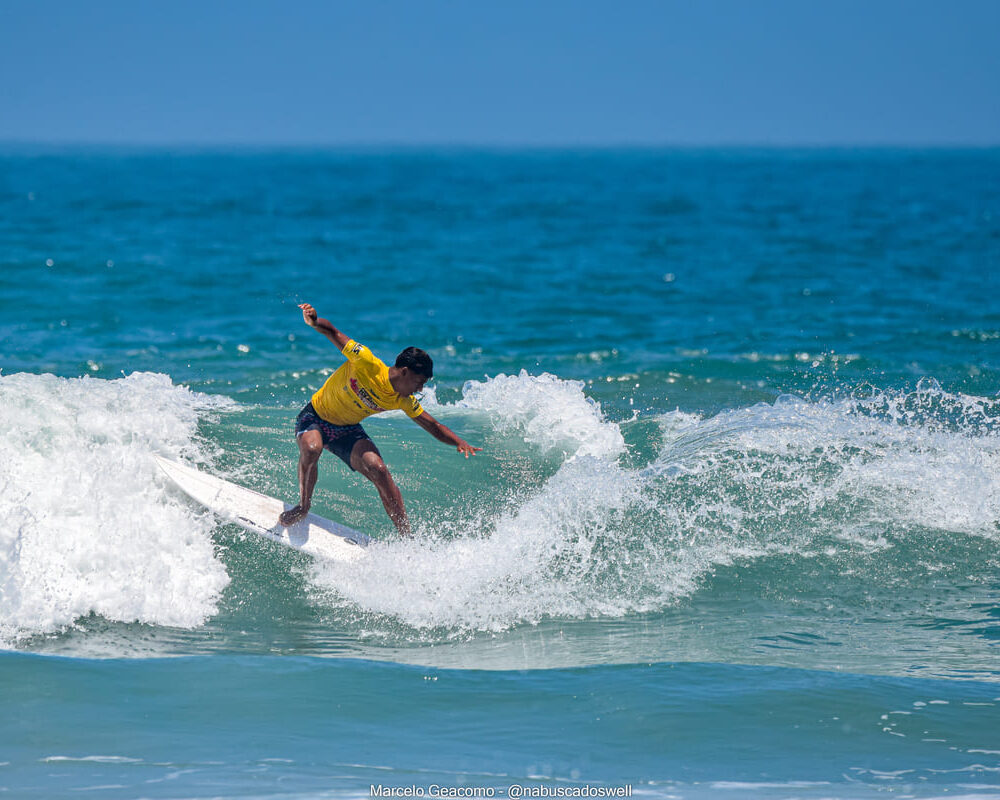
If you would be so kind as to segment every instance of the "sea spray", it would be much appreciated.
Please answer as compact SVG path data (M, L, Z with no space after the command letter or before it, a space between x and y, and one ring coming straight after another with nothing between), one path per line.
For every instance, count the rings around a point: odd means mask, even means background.
M196 428L200 414L232 406L223 398L212 398L173 384L166 375L138 373L116 380L60 378L52 375L17 374L0 377L0 637L9 642L30 634L53 632L92 612L114 621L134 621L186 627L199 625L216 611L219 595L229 580L223 563L215 557L211 534L215 522L165 491L152 459L152 453L197 456Z
M847 574L872 572L886 589L917 586L928 573L963 571L961 559L949 567L947 553L951 535L997 537L1000 447L992 401L949 396L936 389L882 394L875 403L851 398L810 400L793 396L706 417L680 411L661 414L659 452L649 464L632 469L621 466L623 424L607 421L579 382L523 373L469 384L462 400L435 408L438 414L477 412L500 433L546 455L557 449L562 462L537 486L496 510L484 532L480 520L472 527L435 536L432 527L421 540L378 544L361 565L316 564L314 578L328 602L351 605L377 628L381 619L447 638L553 618L612 617L660 610L710 585L718 568L791 558L819 572L817 586L835 592ZM874 556L897 547L896 557ZM770 580L785 581L780 570Z

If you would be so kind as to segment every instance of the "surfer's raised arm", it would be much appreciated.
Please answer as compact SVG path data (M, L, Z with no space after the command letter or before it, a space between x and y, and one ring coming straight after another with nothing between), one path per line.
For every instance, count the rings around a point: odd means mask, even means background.
M319 318L314 307L307 303L303 303L298 306L302 311L304 320L306 324L315 329L324 335L341 350L345 347L350 339L347 335L335 328L330 321L324 318Z

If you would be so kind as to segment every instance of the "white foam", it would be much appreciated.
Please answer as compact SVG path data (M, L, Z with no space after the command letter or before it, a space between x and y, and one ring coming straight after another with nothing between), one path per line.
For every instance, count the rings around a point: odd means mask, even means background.
M650 465L633 470L618 463L625 444L621 425L607 420L579 382L523 373L468 383L461 401L434 406L436 414L475 414L502 436L545 455L544 478L481 510L481 518L445 536L429 522L414 541L376 543L360 563L312 565L313 585L330 601L383 631L397 624L450 637L477 630L497 631L550 617L618 616L661 609L698 589L721 566L782 555L834 559L845 572L865 563L857 559L895 547L913 530L940 539L941 547L917 548L918 568L931 570L957 535L1000 539L1000 401L950 395L931 385L912 393L875 392L863 398L810 401L793 397L709 416L675 412L660 416L660 452ZM92 612L112 620L195 627L213 614L228 579L209 538L214 522L163 488L150 454L198 457L197 419L223 402L188 391L161 375L138 374L116 381L25 375L0 376L0 640L57 630ZM887 558L880 580L914 565Z
M500 630L520 621L536 622L546 616L586 616L603 610L613 614L620 608L618 583L609 583L603 596L594 586L608 566L607 546L613 546L616 516L627 506L634 490L625 474L615 465L590 456L565 463L531 500L499 517L488 535L467 534L451 541L429 539L424 532L412 541L375 544L365 559L350 566L331 563L315 565L317 582L363 610L394 617L415 628L438 628Z
M663 419L664 449L643 473L665 526L687 543L680 557L694 562L693 574L707 574L715 565L782 554L833 560L839 571L875 570L883 588L946 568L963 569L960 562L951 562L950 547L963 535L997 540L1000 515L1000 444L995 401L957 396L926 387L910 393L879 392L875 398L809 401L794 397L722 413L694 424L668 415ZM906 556L871 558L871 554L894 549L912 539L920 543Z
M166 375L135 373L119 380L69 379L48 375L20 374L0 376L0 642L13 643L26 636L58 630L93 612L111 620L190 627L199 624L215 612L218 598L229 579L221 562L215 557L211 538L212 520L195 515L186 504L164 492L151 453L196 456L195 433L199 414L229 403L173 385Z
M547 452L562 452L564 462L532 493L448 539L425 529L415 541L376 544L360 565L318 565L315 581L338 604L347 603L383 630L386 618L437 635L455 636L471 630L498 630L547 617L619 616L663 608L694 591L721 566L782 555L833 559L849 571L874 553L893 548L910 529L941 529L944 544L958 534L996 538L1000 507L1000 447L995 402L946 394L925 386L916 393L881 394L876 398L809 401L794 397L704 417L677 411L661 416L662 450L652 463L642 469L625 469L616 460L624 445L620 426L604 419L597 405L588 401L579 382L522 373L467 385L463 400L440 410L475 409L489 414L498 430ZM897 568L925 575L939 556L932 549L916 551L921 563L883 565L890 581Z
M533 376L523 371L518 376L501 376L466 384L462 400L439 408L445 413L461 410L484 412L500 434L521 439L545 454L560 453L564 463L528 500L503 510L485 523L476 522L458 538L446 540L426 529L414 541L379 543L370 548L366 559L353 565L317 564L313 572L317 583L336 602L347 601L363 612L391 617L417 629L446 628L457 634L470 629L501 630L519 622L536 622L547 616L617 615L647 603L632 591L629 549L620 546L630 509L644 502L637 473L621 468L616 459L625 449L620 426L605 419L598 404L586 397L580 381L565 381L548 374ZM665 578L657 591L676 596L692 588L683 567Z
M495 429L502 434L518 433L529 443L546 452L561 452L568 456L576 455L615 458L624 451L624 441L618 426L605 421L599 404L584 394L582 381L564 380L548 373L535 376L522 370L516 377L501 374L483 381L468 381L463 388L463 398L454 405L458 408L473 409L486 413Z
M853 504L852 527L868 521L883 527L901 524L996 538L1000 507L1000 424L996 423L1000 402L949 394L932 385L910 393L879 392L871 398L811 401L791 396L779 398L778 402L725 412L672 436L673 420L664 419L666 447L658 460L646 470L648 474L663 474L671 470L728 472L728 481L743 492L764 495L770 485L775 491L773 503L784 503L785 509L818 513L824 506Z

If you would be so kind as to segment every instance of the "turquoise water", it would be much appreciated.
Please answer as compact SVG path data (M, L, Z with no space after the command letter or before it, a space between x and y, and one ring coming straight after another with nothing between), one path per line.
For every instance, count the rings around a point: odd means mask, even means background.
M0 789L22 797L369 797L370 785L474 787L633 787L634 797L1000 797L1000 151L298 151L4 150L0 159ZM297 493L292 420L340 359L329 342L303 325L296 303L306 302L386 359L413 343L436 359L424 407L484 452L468 462L396 413L366 424L402 489L417 538L400 542L368 482L324 455L314 509L377 538L362 563L322 564L214 520L174 491L156 471L152 454L170 455L287 500Z

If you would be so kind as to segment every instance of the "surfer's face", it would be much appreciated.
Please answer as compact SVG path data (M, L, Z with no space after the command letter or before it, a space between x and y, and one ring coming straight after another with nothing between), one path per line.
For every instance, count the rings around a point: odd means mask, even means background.
M393 385L397 392L402 396L414 394L422 390L427 382L428 378L412 370L408 367L400 368Z

